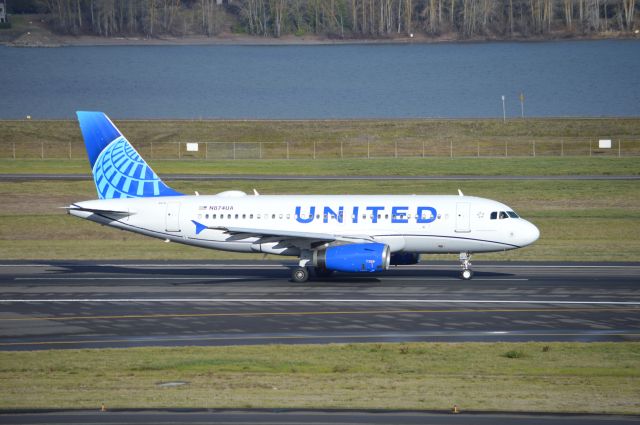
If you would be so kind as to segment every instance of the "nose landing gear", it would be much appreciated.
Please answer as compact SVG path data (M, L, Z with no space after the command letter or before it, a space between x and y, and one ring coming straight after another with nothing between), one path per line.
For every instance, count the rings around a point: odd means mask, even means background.
M470 280L473 276L473 272L471 269L471 252L461 252L459 256L461 263L462 270L461 275L462 280Z

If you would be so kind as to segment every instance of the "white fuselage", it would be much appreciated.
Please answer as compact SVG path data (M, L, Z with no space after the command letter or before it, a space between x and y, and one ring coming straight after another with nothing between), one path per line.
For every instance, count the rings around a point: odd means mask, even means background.
M468 196L370 195L269 195L249 196L239 192L229 192L213 196L178 196L98 200L79 202L73 205L83 209L70 209L70 214L114 227L154 237L191 245L214 249L241 252L261 252L285 255L299 255L301 249L316 249L314 245L305 248L303 239L293 244L282 244L282 238L261 237L226 232L223 228L263 229L273 233L288 232L331 234L351 238L357 243L365 239L387 244L392 252L439 253L500 251L518 248L531 244L539 237L539 231L534 225L514 214L508 206L492 200ZM198 224L207 228L198 230Z

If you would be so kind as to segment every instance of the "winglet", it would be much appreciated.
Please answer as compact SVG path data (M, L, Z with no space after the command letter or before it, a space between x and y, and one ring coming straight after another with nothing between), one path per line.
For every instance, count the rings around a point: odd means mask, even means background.
M196 235L197 235L208 228L207 226L198 222L194 220L191 220L192 222L195 226Z

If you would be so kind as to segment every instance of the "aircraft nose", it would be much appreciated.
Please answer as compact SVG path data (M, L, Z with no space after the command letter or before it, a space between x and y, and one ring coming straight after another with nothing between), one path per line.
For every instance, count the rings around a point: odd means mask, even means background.
M523 241L522 242L523 246L525 245L529 245L539 239L540 233L539 229L532 223L525 220L524 225L522 231L522 237Z

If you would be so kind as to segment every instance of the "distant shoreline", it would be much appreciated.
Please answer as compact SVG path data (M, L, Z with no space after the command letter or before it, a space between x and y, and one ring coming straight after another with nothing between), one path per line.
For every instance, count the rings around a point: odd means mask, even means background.
M472 43L490 43L497 42L514 43L568 41L623 40L640 40L640 34L624 32L611 32L577 36L560 33L543 36L523 38L518 37L510 38L486 37L458 38L453 35L445 35L437 37L431 37L421 33L417 33L410 36L402 36L383 38L332 38L324 36L308 35L303 36L287 35L278 38L272 37L253 36L244 34L223 33L214 37L200 36L186 36L182 37L164 36L149 38L142 36L128 36L106 37L87 35L76 36L55 34L37 23L31 27L31 31L26 31L12 40L0 40L0 45L15 47L55 47L78 46L175 46L198 45L250 45L273 46L296 45L322 45L413 44Z
M504 38L491 38L481 37L462 39L448 36L434 37L428 37L418 33L412 37L375 38L367 39L358 38L342 39L337 39L320 36L296 36L290 35L277 38L245 35L225 34L213 37L198 36L176 37L167 36L155 38L133 37L111 37L107 38L94 36L62 36L64 45L92 46L109 45L271 45L275 46L284 45L323 45L374 44L426 44L459 43L517 42L579 41L586 41L616 39L640 40L640 36L635 36L631 34L624 34L616 33L608 35L603 34L584 36L562 37Z
M19 47L103 46L216 45L261 45L270 46L293 45L342 45L353 44L357 45L378 44L430 44L453 43L483 43L502 42L506 43L593 40L618 39L640 40L640 29L630 30L613 29L599 32L580 33L560 28L535 35L524 35L518 32L505 36L498 34L463 37L456 31L443 32L436 36L424 32L402 33L389 32L385 36L361 37L347 32L347 38L309 33L304 35L286 34L280 37L252 35L240 32L231 32L231 25L224 26L225 30L214 36L199 35L195 33L183 36L174 36L169 33L148 37L141 33L125 36L117 36L105 37L91 34L73 35L55 32L50 23L50 16L45 14L19 14L10 16L11 27L0 29L0 45Z

